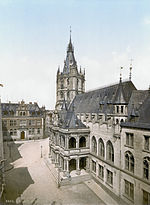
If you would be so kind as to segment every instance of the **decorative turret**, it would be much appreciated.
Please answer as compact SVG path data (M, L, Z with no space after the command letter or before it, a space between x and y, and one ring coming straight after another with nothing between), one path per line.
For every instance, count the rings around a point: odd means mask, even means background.
M61 110L63 104L65 100L68 107L76 95L85 92L85 70L83 74L81 71L81 68L79 72L78 69L77 64L74 55L74 49L71 38L71 29L70 32L70 38L69 43L67 49L67 54L64 63L63 71L61 72L60 73L60 68L58 68L57 75L57 84L56 103L56 108L57 110Z

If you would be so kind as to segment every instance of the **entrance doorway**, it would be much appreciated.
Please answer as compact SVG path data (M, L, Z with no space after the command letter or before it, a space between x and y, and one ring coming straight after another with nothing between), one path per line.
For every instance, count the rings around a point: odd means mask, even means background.
M72 170L76 170L76 160L75 159L71 159L69 162L69 172L74 171Z
M21 133L21 139L25 139L25 132L23 130Z
M87 170L86 169L86 157L82 157L81 159L80 157L80 170L83 169Z

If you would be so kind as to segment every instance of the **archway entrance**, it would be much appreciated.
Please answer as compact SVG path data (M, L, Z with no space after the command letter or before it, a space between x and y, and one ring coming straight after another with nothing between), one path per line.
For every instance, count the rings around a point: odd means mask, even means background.
M70 171L76 170L76 159L71 159L69 162L69 172L72 172Z
M81 159L80 157L80 170L83 169L87 170L86 169L86 157L82 157Z
M21 139L25 139L25 132L23 130L21 133Z

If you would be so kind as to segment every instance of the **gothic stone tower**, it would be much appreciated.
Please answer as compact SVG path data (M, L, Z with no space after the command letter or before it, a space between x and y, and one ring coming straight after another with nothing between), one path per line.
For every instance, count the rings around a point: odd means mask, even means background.
M58 68L57 75L57 79L56 98L56 109L59 110L62 108L62 104L65 102L67 104L68 108L70 104L74 98L77 94L80 94L85 92L85 71L83 72L81 71L81 67L79 72L76 61L74 55L74 49L71 40L71 34L70 36L70 40L68 45L67 52L66 60L64 61L64 65L63 72L60 72L60 68Z

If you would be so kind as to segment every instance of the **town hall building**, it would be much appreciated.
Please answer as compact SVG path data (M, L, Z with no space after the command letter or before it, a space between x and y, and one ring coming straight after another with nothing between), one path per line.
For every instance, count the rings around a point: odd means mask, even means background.
M131 79L131 73L128 81L123 81L121 75L118 83L91 91L85 93L85 72L78 68L74 54L74 49L70 38L66 57L62 73L58 67L57 78L56 105L52 117L52 123L50 127L49 149L51 158L56 167L59 167L64 176L70 176L74 170L78 177L83 170L98 182L98 184L111 192L128 204L146 205L150 204L150 116L150 90L137 90Z

